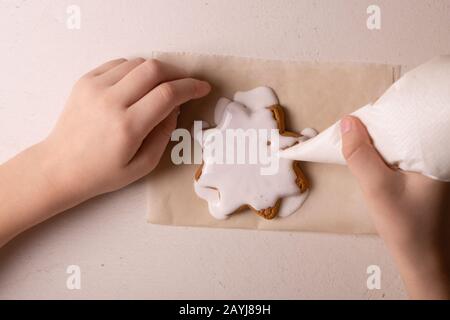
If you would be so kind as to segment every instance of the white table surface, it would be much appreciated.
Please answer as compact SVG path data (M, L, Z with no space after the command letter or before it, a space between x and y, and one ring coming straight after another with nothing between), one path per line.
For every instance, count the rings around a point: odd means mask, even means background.
M110 58L148 55L152 50L183 51L294 60L381 62L414 66L436 55L450 52L450 1L388 0L309 1L289 0L165 0L143 1L95 0L53 1L1 0L0 8L0 161L4 161L27 146L44 137L55 122L73 83L82 73ZM30 230L0 250L0 298L61 298L65 299L94 298L336 298L386 299L406 297L399 275L380 239L366 236L251 231L155 226L145 223L146 205L144 184L138 182L122 190L90 201ZM81 7L81 30L66 29L66 9L71 3ZM381 7L381 30L371 31L366 28L367 8L372 3ZM66 286L66 267L77 264L81 269L81 290L68 290ZM366 268L373 264L380 266L382 273L381 290L368 290Z

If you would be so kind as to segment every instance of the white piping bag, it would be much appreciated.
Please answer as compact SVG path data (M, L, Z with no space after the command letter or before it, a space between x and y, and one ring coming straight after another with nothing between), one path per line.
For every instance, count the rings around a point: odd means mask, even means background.
M450 181L450 55L436 58L422 65L407 73L389 88L378 101L360 108L352 114L360 119L366 126L378 151L387 163L398 166L401 170L417 172L437 180ZM342 145L339 122L337 122L313 138L282 151L279 156L286 158L304 161L325 163L346 164L341 149Z

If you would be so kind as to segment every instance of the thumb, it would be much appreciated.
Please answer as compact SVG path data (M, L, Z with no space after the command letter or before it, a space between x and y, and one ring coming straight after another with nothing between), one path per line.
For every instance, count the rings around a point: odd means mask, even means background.
M386 190L389 185L396 174L396 172L387 166L375 148L365 126L358 118L351 116L346 116L341 120L342 152L349 168L351 172L356 178L365 193L371 193Z
M144 140L140 148L128 166L133 173L131 174L137 179L149 173L157 166L169 142L173 130L176 130L177 120L180 110L179 105L163 120L154 128Z

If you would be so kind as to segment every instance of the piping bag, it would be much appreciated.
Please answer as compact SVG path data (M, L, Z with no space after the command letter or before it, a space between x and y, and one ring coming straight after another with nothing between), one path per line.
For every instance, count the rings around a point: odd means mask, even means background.
M375 103L364 106L352 113L364 123L373 141L375 147L387 163L396 166L401 170L417 172L434 179L444 181L450 181L450 55L434 58L434 59L408 72L390 87ZM339 121L314 137L293 146L280 152L280 157L297 160L323 163L346 164L341 151L342 144L340 130L340 125Z

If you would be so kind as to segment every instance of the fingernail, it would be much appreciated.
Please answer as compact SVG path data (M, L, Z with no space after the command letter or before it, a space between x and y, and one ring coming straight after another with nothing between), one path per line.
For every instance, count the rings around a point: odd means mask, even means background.
M352 128L352 121L349 117L345 117L341 120L340 124L341 134L344 134L350 132Z
M197 84L197 93L199 97L201 97L207 94L211 90L211 86L208 82L199 80Z

